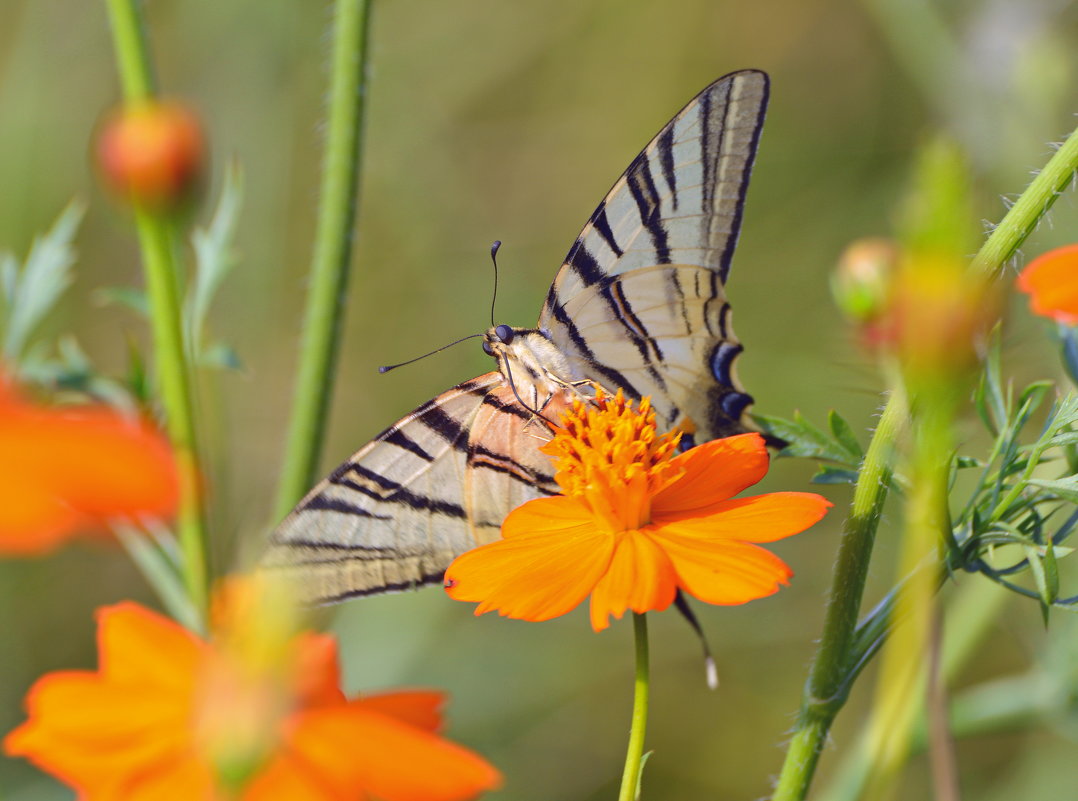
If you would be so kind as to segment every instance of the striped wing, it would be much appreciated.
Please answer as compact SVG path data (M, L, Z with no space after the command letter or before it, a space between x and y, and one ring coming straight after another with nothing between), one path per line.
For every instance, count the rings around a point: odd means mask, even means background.
M306 603L331 603L355 596L403 589L440 581L447 566L459 554L498 537L502 520L512 508L534 498L557 493L549 458L537 450L548 439L529 414L518 406L500 373L492 372L463 383L424 404L361 449L312 490L272 534L263 565L292 573ZM555 408L566 401L555 398Z
M575 378L590 378L612 389L619 386L635 397L648 395L668 427L678 425L701 441L744 430L744 413L753 400L737 383L733 362L742 349L732 330L723 288L739 233L744 199L768 99L768 77L760 71L742 71L723 77L705 89L661 130L610 190L573 245L550 290L538 326L567 357Z

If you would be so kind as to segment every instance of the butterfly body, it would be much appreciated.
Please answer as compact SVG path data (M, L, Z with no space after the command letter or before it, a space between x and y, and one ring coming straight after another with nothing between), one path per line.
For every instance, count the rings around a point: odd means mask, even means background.
M485 332L483 346L499 369L462 383L425 403L363 447L309 493L272 534L264 565L295 574L307 601L322 603L438 582L454 556L498 537L501 522L509 511L527 500L558 493L550 460L540 449L550 436L540 417L553 421L577 397L590 394L593 385L634 398L650 396L661 430L680 429L684 445L745 431L751 398L736 380L735 360L743 348L734 335L724 287L740 226L743 203L768 97L767 75L749 70L730 74L709 85L661 130L617 181L574 242L547 295L536 329L497 325Z

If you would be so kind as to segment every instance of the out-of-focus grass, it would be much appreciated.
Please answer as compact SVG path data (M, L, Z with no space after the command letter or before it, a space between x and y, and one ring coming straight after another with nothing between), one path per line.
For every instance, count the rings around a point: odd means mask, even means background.
M1077 14L1045 0L935 4L954 40L942 63L900 25L901 4L803 0L750 4L686 0L662 5L607 0L500 3L464 0L451 7L417 0L386 0L375 7L369 125L357 261L325 465L327 469L427 396L491 367L477 346L466 346L380 378L375 366L407 358L487 325L490 240L503 239L499 322L530 324L566 248L607 188L658 127L704 84L730 70L754 66L772 73L773 93L729 290L746 352L738 367L763 412L821 417L830 406L865 428L879 382L848 340L828 297L826 273L847 240L888 230L916 141L939 124L949 126L977 154L984 217L1000 217L999 193L1016 191L1073 122L1076 93L1060 76L1073 75ZM282 443L314 213L329 12L312 4L158 2L148 7L161 84L201 108L212 139L215 177L232 156L244 163L248 186L238 238L242 261L224 288L212 324L218 337L234 344L246 364L240 374L219 376L204 411L223 422L214 516L219 566L265 532ZM598 799L614 792L628 723L632 648L626 624L593 636L580 613L542 625L472 618L469 609L428 591L349 604L337 620L352 688L431 683L453 693L451 734L488 754L510 779L500 798ZM95 305L92 290L140 280L129 222L96 189L86 155L95 121L118 94L102 4L47 0L6 0L0 14L0 245L22 252L74 193L90 200L76 276L56 326L75 331L100 366L120 370L128 334L146 342L143 323L122 309ZM645 793L654 798L754 798L767 793L820 624L845 491L835 487L833 521L775 548L798 572L791 588L745 609L699 609L719 658L722 687L708 694L694 638L673 614L653 620L654 692ZM0 731L14 726L25 689L44 670L92 664L92 607L148 593L118 551L77 547L45 560L0 563ZM1015 784L1027 773L1074 779L1072 762L1057 735L1044 732L963 743L960 762L970 790ZM1033 605L1015 609L976 665L979 678L1022 667L1043 638ZM1023 379L1055 373L1052 357L1029 323L1009 331L1013 368ZM2 760L0 782L6 798L67 798L67 793L17 761ZM1066 197L1028 250L1074 240L1075 201ZM779 462L761 489L800 488L812 472L808 464ZM841 750L867 694L856 691L833 736ZM921 59L956 69L934 82L913 75ZM904 797L924 797L924 778L915 767ZM894 555L885 529L876 556L882 566Z

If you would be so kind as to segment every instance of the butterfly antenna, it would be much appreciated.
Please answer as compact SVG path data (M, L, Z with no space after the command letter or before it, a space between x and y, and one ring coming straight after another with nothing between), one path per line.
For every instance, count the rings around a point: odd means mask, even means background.
M378 367L378 372L383 374L395 369L415 362L442 351L446 349L469 339L483 336L483 334L471 334L433 350L430 352L398 364L382 366Z
M496 256L502 244L500 240L495 240L491 246L490 253L494 270L494 283L491 307L491 325L492 329L496 325L495 320L495 308L498 286L498 269Z

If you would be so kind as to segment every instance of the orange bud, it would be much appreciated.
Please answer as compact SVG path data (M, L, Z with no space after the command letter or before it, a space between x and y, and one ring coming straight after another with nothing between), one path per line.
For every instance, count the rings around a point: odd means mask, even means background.
M839 308L854 322L862 324L876 322L885 310L893 275L899 256L899 249L891 240L880 238L862 238L850 243L841 256L831 279L832 293Z
M198 118L189 108L176 102L149 101L141 104L126 106L114 112L105 120L98 137L96 151L99 164L106 182L121 195L143 205L157 209L171 208L188 196L200 174L204 153L204 142Z
M1051 318L1064 325L1078 325L1078 243L1052 250L1036 258L1021 272L1016 283L1018 289L1030 295L1030 307L1034 313Z

